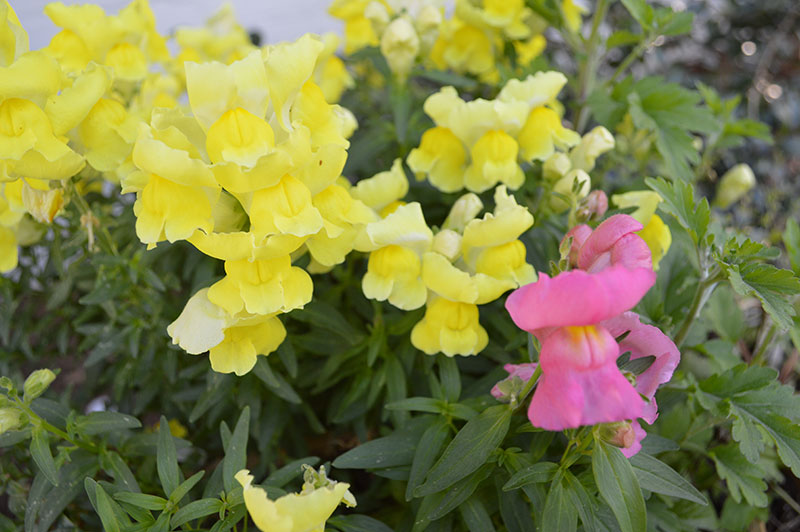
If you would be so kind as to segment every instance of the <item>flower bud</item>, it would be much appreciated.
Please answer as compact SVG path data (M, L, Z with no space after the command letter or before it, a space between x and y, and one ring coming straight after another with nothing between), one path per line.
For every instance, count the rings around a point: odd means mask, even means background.
M461 242L462 238L461 234L449 229L443 229L433 237L433 241L432 250L446 257L451 263L461 254Z
M636 441L636 435L633 427L630 422L625 421L621 422L601 424L599 429L600 433L600 438L604 441L619 448L629 448L633 446Z
M599 156L614 148L615 144L615 140L613 136L607 129L602 126L597 126L588 133L583 136L579 144L570 151L569 157L572 164L572 168L579 169L589 172L594 169L596 160Z
M740 199L745 194L755 186L756 180L752 169L746 164L742 163L735 166L727 171L723 176L717 188L717 194L714 202L716 206L725 209Z
M0 409L0 435L8 431L18 429L22 424L22 419L23 413L18 408L12 407L4 407Z
M459 198L453 205L443 225L443 229L450 229L458 232L462 232L468 223L476 217L483 208L483 205L479 197L473 193L467 193Z
M391 71L401 79L405 79L415 60L419 49L419 38L413 26L406 17L399 17L392 21L387 27L382 36L380 48L389 65Z
M548 158L543 164L543 175L545 179L553 181L558 179L567 174L571 168L571 163L570 159L565 153L557 152Z
M389 14L385 6L381 3L377 1L373 1L367 5L364 11L364 17L370 21L374 30L379 35L386 27L390 20Z
M577 170L572 170L556 182L553 189L554 192L573 199L577 201L587 196L590 190L591 184L591 177L584 171L579 169ZM551 198L550 203L551 207L557 212L561 212L569 208L570 204L564 198L554 194Z
M37 370L30 374L23 384L23 397L25 402L29 402L42 394L56 378L56 374L48 368Z
M576 213L577 219L581 223L592 220L596 220L602 218L608 208L608 198L604 191L600 190L594 190L581 202Z

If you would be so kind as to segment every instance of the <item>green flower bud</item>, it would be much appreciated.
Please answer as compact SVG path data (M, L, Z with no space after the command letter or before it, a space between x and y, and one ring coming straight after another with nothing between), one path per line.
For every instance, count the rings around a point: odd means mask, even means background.
M56 377L55 373L49 369L39 369L30 374L24 383L23 388L23 398L25 402L29 402L42 394L46 390Z
M4 407L0 409L0 435L8 431L17 429L22 425L23 419L22 420L23 414L18 408L12 407Z
M603 441L620 448L629 448L636 442L636 435L630 422L625 421L623 422L601 424L598 429L600 437Z
M737 201L756 185L756 180L753 171L748 165L743 163L735 166L727 171L721 179L717 189L717 194L714 201L715 205L723 209L728 207Z

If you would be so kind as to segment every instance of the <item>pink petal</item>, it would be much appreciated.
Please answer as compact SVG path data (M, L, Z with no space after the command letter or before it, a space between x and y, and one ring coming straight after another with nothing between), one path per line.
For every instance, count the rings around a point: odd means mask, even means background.
M561 430L580 426L634 419L641 416L645 403L616 366L618 346L609 332L599 327L567 328L559 329L551 334L543 343L540 358L542 376L532 399L528 414L532 425L549 430Z
M634 233L642 229L642 225L630 216L619 214L610 217L599 225L585 241L578 252L578 267L591 272L599 271L611 265L622 264L632 269L641 267L652 268L651 254L646 242Z
M611 363L583 371L560 371L544 372L534 393L528 412L528 417L533 425L547 430L556 431L582 426L636 419L640 416L645 403L618 369L615 363Z
M509 380L515 377L519 377L523 382L527 382L532 376L537 366L537 363L523 363L518 365L512 364L505 364L504 369L510 374L507 378L502 380L495 384L490 393L494 398L501 399L507 395L498 387L501 383Z
M563 272L553 278L541 273L537 282L526 285L512 292L507 299L506 307L516 325L525 330L536 334L537 330L547 327L576 326L590 325L613 317L633 307L644 295L655 282L655 273L649 268L639 268L631 271L623 266L613 266L596 273L589 273L579 270Z
M630 351L632 360L648 356L656 356L654 363L637 377L636 387L637 391L646 397L653 398L658 387L670 380L680 360L680 352L672 340L656 327L641 323L638 315L632 312L627 312L619 316L607 320L602 323L615 338L630 330L629 334L619 344L621 353Z

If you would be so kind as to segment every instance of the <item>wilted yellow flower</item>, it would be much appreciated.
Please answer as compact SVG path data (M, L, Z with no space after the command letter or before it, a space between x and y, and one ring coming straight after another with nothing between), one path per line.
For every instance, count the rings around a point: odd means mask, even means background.
M435 297L428 302L424 318L413 327L411 334L411 343L418 349L428 354L435 354L441 352L448 356L462 355L464 356L476 354L485 348L488 343L488 336L485 330L479 323L479 313L477 305L450 301L443 298Z
M22 198L25 209L36 221L43 223L51 223L64 204L63 192L61 188L51 189L48 181L31 179L25 180L22 191Z
M349 484L331 481L326 476L323 467L320 473L309 474L300 493L290 493L272 501L263 489L252 485L253 477L246 469L239 471L235 477L242 487L246 507L256 526L263 532L322 532L325 528L325 522L332 514L341 502L350 507L355 506L355 499L349 491Z

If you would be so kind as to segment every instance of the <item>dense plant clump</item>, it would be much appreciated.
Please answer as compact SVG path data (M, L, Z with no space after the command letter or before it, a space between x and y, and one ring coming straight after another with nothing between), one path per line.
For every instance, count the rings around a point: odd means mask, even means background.
M690 88L647 72L647 52L692 30L693 13L633 0L596 0L589 10L572 0L458 0L448 8L438 0L334 0L328 12L344 22L343 37L306 35L292 42L255 45L228 6L198 28L180 27L161 36L147 0L135 0L114 16L93 5L48 4L43 10L60 30L45 48L33 51L9 0L0 0L0 370L0 530L258 530L270 532L577 531L668 532L764 528L777 501L800 514L790 486L800 475L800 398L795 392L800 334L800 231L795 214L770 216L772 239L736 225L738 208L762 178L729 150L770 145L770 129L706 83Z

